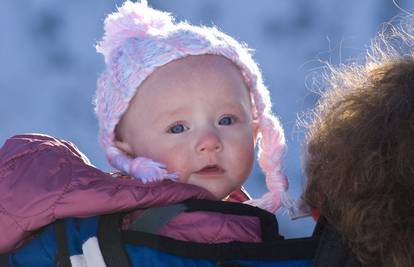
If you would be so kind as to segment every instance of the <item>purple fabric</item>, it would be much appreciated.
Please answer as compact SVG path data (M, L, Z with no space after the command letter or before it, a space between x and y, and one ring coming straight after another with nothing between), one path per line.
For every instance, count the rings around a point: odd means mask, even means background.
M258 219L254 217L250 217L235 215L227 215L208 212L192 212L190 213L184 213L180 214L171 220L166 226L161 229L160 234L176 239L180 240L207 243L221 243L233 241L252 242L261 242L260 231L260 225Z
M206 190L192 185L165 181L144 184L136 179L126 179L114 178L109 174L101 171L89 164L87 158L78 151L74 145L66 141L43 135L17 135L7 140L0 150L0 253L11 251L19 246L29 239L34 231L50 223L59 218L70 217L87 217L139 207L143 208L179 202L191 198L213 199L212 195ZM175 219L163 229L163 233L179 239L195 241L202 240L217 240L217 232L224 236L221 240L260 241L260 230L257 222L252 218L214 214L198 213L194 215L181 215ZM177 230L181 225L187 229Z

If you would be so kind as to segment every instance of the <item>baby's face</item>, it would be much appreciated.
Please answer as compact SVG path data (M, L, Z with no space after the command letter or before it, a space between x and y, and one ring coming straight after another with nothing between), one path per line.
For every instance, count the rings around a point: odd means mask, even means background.
M181 182L197 185L207 189L219 199L225 198L228 194L237 189L244 183L251 171L254 158L254 146L258 124L252 118L252 111L249 93L238 68L224 57L208 55L202 56L190 56L183 59L177 60L163 66L150 75L138 89L118 127L118 135L121 140L116 142L117 146L133 157L140 156L147 157L165 164L169 172L178 172Z

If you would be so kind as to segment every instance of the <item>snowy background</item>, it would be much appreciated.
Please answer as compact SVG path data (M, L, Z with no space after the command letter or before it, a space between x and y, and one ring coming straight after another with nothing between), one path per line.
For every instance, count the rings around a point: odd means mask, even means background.
M0 0L0 144L4 143L7 137L18 133L41 132L72 141L101 169L110 170L104 159L103 152L97 141L97 121L93 112L92 100L97 77L103 69L103 58L95 52L94 45L101 38L103 21L106 15L121 5L122 1L91 0L87 1L73 0L69 1L47 0ZM261 67L266 83L271 91L274 112L279 116L286 131L288 149L285 159L285 170L290 179L290 192L295 198L299 196L305 182L301 167L301 154L304 130L297 126L297 118L316 102L317 96L311 93L309 89L314 72L318 72L322 65L319 60L335 63L343 62L362 53L371 39L380 28L380 24L402 12L389 0L255 0L196 0L149 0L150 6L173 13L178 20L186 20L194 24L216 25L222 30L256 50L254 57ZM290 222L285 215L278 215L282 234L288 237L308 236L314 227L311 218ZM247 189L255 197L259 196L264 190L263 176L256 166L247 184ZM414 10L414 2L409 0L398 0L399 5L409 11Z

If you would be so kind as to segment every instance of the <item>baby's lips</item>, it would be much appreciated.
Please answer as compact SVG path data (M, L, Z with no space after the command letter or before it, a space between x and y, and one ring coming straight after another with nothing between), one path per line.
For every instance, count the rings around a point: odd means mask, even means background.
M212 165L207 165L197 171L196 173L202 173L210 171L222 172L226 172L225 171L220 165L216 164L210 164Z

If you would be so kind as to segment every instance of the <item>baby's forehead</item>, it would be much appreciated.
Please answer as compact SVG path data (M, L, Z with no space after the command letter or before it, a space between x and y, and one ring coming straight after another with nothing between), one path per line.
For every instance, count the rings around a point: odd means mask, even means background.
M186 56L182 58L174 60L166 64L161 67L166 69L170 68L174 69L183 68L202 68L206 69L211 68L215 69L225 65L235 66L233 62L225 57L221 55L207 54L202 55L192 55Z
M156 69L137 89L137 97L149 99L163 103L174 98L178 95L185 98L195 98L202 97L206 98L217 97L226 98L230 101L239 101L240 97L250 100L249 90L245 82L240 70L236 65L226 58L222 56L212 55L201 55L199 56L190 56L170 62Z
M244 81L240 69L231 61L223 56L217 55L209 55L187 56L170 62L157 68L147 79L148 82L159 82L163 80L168 82L180 80L185 81L191 78L197 77L203 80L202 78L208 78L212 76L216 77L221 76L222 80L226 80L230 81L236 77Z

